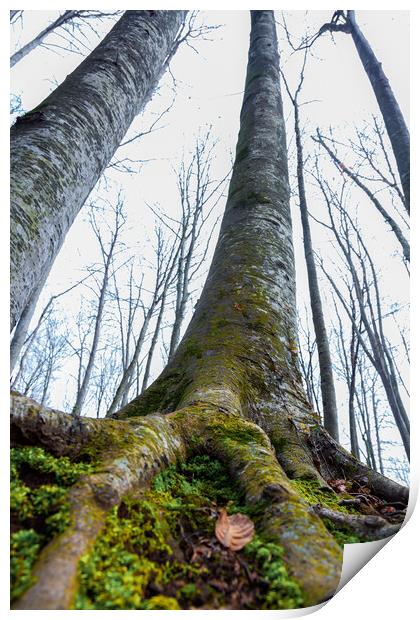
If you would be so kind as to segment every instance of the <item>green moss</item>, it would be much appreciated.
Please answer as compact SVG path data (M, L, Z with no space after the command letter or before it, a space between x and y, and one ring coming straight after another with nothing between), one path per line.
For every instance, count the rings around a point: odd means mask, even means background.
M32 567L38 556L42 543L42 537L32 529L23 529L11 535L11 560L10 564L11 582L11 599L12 601L18 598L33 584Z
M157 595L149 599L145 605L143 609L160 610L180 610L179 604L175 598L161 595Z
M291 483L306 502L312 505L316 504L320 504L325 507L341 512L353 514L358 514L357 510L352 507L341 505L340 502L346 495L337 495L334 491L326 489L322 489L317 481L313 480L295 479L290 481Z
M202 350L199 343L197 339L192 337L187 339L185 343L182 348L182 355L185 357L191 357L202 358Z
M215 328L217 329L222 328L228 325L229 325L229 321L225 318L223 317L215 320ZM223 293L220 290L219 294Z
M68 488L78 480L81 475L88 473L92 470L92 465L84 463L74 463L67 457L57 458L38 447L23 447L11 449L11 491L10 502L12 522L11 551L11 597L12 601L21 596L33 582L31 571L41 550L52 537L66 529L70 522L68 496Z
M260 570L266 583L267 590L262 603L262 609L294 609L303 606L303 598L300 588L296 582L288 576L288 572L283 560L284 551L281 546L271 542L267 542L257 536L245 547L246 555L251 558Z
M298 587L289 578L282 560L282 549L258 537L241 552L234 553L222 548L213 535L218 507L226 506L228 511L247 513L257 520L256 508L243 505L243 495L220 462L206 455L196 455L186 462L168 468L156 476L150 489L139 498L126 499L119 509L115 508L108 515L105 527L90 553L82 558L79 567L79 590L75 604L75 609L132 609L228 608L231 594L211 584L225 580L228 591L237 557L248 564L254 576L252 585L244 572L243 582L248 590L245 608L279 609L302 605ZM263 559L264 549L269 556Z
M11 470L12 476L18 476L23 467L39 473L52 474L58 484L67 487L75 483L82 475L93 471L93 465L88 463L77 463L73 462L67 457L56 457L39 447L20 447L11 450Z
M340 500L347 496L344 494L339 495L332 491L320 489L318 484L314 481L308 480L292 480L291 482L305 500L310 504L320 504L324 507L337 511L349 514L360 514L357 509L351 506L340 505ZM362 542L366 542L370 539L360 537L349 527L345 525L339 526L328 518L322 518L323 523L339 545L343 548L344 544L349 544Z
M355 543L368 542L369 539L360 537L350 528L344 525L339 527L334 522L327 518L323 518L323 521L328 530L333 536L338 544L343 548L345 544L351 544Z

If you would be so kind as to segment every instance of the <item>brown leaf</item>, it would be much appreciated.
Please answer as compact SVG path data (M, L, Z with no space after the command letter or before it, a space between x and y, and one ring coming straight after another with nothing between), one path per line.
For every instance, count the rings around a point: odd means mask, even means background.
M391 514L395 512L396 512L396 508L392 506L385 506L379 509L382 514Z
M227 514L226 509L222 508L215 526L215 533L217 538L221 544L231 550L236 551L242 549L246 544L252 540L254 533L254 523L245 515L239 513L229 516Z
M347 481L343 479L334 479L329 481L330 486L338 493L343 493L347 491L346 483Z

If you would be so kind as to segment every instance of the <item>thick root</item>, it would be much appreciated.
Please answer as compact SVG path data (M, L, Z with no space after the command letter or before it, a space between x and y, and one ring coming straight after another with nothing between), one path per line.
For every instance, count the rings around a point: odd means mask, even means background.
M16 392L12 392L10 403L11 429L11 442L18 444L36 444L46 447L58 456L67 455L76 456L96 431L99 421L87 418L76 418L63 412L40 405L35 401Z
M81 434L85 451L90 452L99 461L96 473L84 477L69 491L70 511L70 526L43 549L33 571L36 581L14 605L13 609L70 609L77 589L77 573L80 558L89 551L104 524L106 514L111 507L119 504L124 496L148 485L157 472L184 456L185 452L180 438L166 417L156 415L131 423L108 420L84 420ZM25 437L29 427L31 439L41 439L49 448L52 437L64 438L65 430L71 416L35 408L31 405L25 409L23 403L12 415L14 425ZM75 438L73 447L82 443L80 436L78 442ZM86 435L84 425L91 431Z
M373 470L359 461L332 438L323 427L319 426L311 432L311 444L315 457L320 464L320 468L323 475L327 479L344 477L350 479L359 481L370 488L373 494L384 500L391 502L400 502L406 505L408 503L409 489Z
M370 475L369 484L378 495L397 501L406 497L404 488L374 473L354 459L321 429L300 434L291 422L284 437L281 428L277 428L275 451L269 437L259 425L208 404L199 403L165 415L156 414L122 420L99 420L79 419L76 424L71 416L42 407L16 394L12 399L12 424L16 438L19 442L40 444L59 454L88 455L97 466L95 473L84 477L70 490L71 526L50 542L42 551L34 570L37 581L16 603L14 609L71 609L77 589L77 574L80 558L88 553L104 524L106 513L126 496L135 494L148 486L156 474L170 464L198 453L209 453L224 463L245 494L246 502L258 508L259 517L257 526L264 537L284 548L284 560L290 575L301 588L305 605L314 605L331 597L339 584L342 565L342 551L320 517L347 525L364 536L373 530L378 537L391 535L397 528L380 518L343 516L334 511L322 512L326 507L311 507L300 494L299 486L290 482L290 478L302 478L302 472L285 472L276 455L286 454L286 461L290 460L292 450L291 439L305 438L300 448L307 454L309 447L317 446L312 463L309 459L305 465L309 477L320 486L326 486L323 476L337 475L330 462L332 458L337 458L338 468L355 468L351 475ZM318 472L314 465L322 449L324 459Z
M345 527L351 529L359 538L371 540L380 540L395 535L399 530L402 524L391 524L382 517L374 515L359 515L347 514L329 509L318 504L311 507L318 516L328 519L340 527Z
M231 417L203 406L196 408L193 416L188 408L172 414L179 424L182 433L197 437L205 450L224 462L245 492L247 502L264 506L264 512L260 526L265 535L285 549L285 562L289 572L302 589L305 604L309 606L319 603L333 596L340 580L342 564L342 551L322 522L293 488L278 461L269 439L259 426L237 417Z

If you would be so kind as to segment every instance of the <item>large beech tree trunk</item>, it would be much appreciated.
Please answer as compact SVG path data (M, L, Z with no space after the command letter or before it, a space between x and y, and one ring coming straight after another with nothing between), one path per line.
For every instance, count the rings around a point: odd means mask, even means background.
M11 328L15 325L37 288L44 274L48 272L75 217L120 143L133 119L149 99L160 77L186 13L185 11L127 11L101 43L62 84L36 108L18 119L11 132Z
M340 548L317 515L289 482L295 478L310 479L322 489L328 488L325 479L346 475L367 477L370 489L381 497L407 501L407 490L361 464L330 437L308 405L297 368L294 266L284 123L279 85L279 69L275 23L273 11L253 11L248 68L235 163L225 213L212 265L193 319L172 360L158 379L140 396L106 420L76 419L41 407L15 394L12 399L12 426L14 438L54 448L55 452L75 455L97 435L105 451L99 472L82 478L71 491L71 526L44 548L33 572L37 580L14 605L18 609L69 609L77 589L77 568L80 557L88 552L103 523L106 510L118 504L125 494L149 483L155 473L177 459L184 459L196 451L220 458L245 494L245 503L265 506L261 521L263 531L284 548L287 569L301 587L305 605L313 605L333 596L340 578L342 557Z

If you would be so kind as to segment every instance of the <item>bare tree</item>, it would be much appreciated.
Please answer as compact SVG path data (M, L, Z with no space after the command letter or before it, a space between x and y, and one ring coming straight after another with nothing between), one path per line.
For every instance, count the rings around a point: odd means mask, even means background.
M331 276L323 269L355 330L361 346L366 355L380 376L395 422L397 426L408 458L410 451L409 435L410 423L400 393L395 365L389 350L389 344L384 331L384 315L381 304L381 297L378 278L375 266L371 256L359 230L335 193L331 191L326 181L318 177L318 182L325 200L329 216L329 223L328 227L332 232L344 259L354 288L354 293L358 309L362 331L337 284ZM333 206L338 214L339 224L336 223Z
M197 257L199 241L205 226L222 196L230 171L221 179L217 180L212 178L212 164L216 142L211 136L211 126L196 141L194 151L190 160L181 162L177 175L177 182L181 207L181 218L178 222L171 218L170 226L175 226L179 245L179 251L176 269L176 289L174 317L168 355L169 359L173 356L180 340L182 325L186 315L187 304L191 294L191 283L205 260L216 221L208 235L206 247ZM163 218L169 226L167 217Z
M78 385L75 403L72 410L73 416L80 416L89 386L99 345L100 333L101 333L103 317L109 284L114 269L113 264L118 246L119 237L126 220L123 209L123 200L120 193L117 203L114 208L114 220L109 241L107 244L103 238L103 233L98 225L94 210L90 211L90 218L91 226L99 245L103 264L102 269L101 280L99 284L98 299L97 304L95 304L95 313L92 330L93 336L89 349L86 363L83 366L83 354L80 355L80 360L78 378Z
M62 321L56 312L50 312L45 314L39 328L33 336L30 343L25 352L25 356L21 361L18 371L12 383L12 387L25 395L35 398L44 405L48 404L49 391L53 380L60 369L62 361L67 357L68 353L67 341L63 331Z
M313 322L316 338L321 386L323 417L324 426L335 440L339 441L339 433L337 407L333 373L328 335L325 322L321 296L319 288L312 242L308 211L304 172L304 158L299 108L300 108L299 97L303 85L307 56L306 49L298 83L294 93L290 89L283 71L281 73L288 94L293 107L296 148L296 170L298 185L298 196L300 209L305 257Z
M337 167L339 171L346 175L367 195L369 199L384 219L390 226L394 234L401 246L404 258L408 263L410 260L410 246L401 229L397 222L383 206L376 196L360 178L361 177L340 161L337 156L327 143L326 138L322 136L319 129L317 131L317 137L313 137L314 141L323 146L323 147Z
M357 24L354 10L336 10L330 22L322 26L316 34L299 47L309 47L325 32L339 32L351 35L360 59L370 82L384 121L397 165L405 200L406 209L410 213L410 135L399 105L381 63L377 58L370 44Z
M60 14L54 21L49 24L37 35L12 55L10 61L11 68L13 67L27 55L39 46L48 47L64 47L57 44L50 43L46 45L45 39L51 34L61 30L63 34L60 34L65 40L67 50L73 51L78 48L75 44L75 22L79 21L84 24L86 20L97 19L102 19L106 17L115 17L121 13L118 10L110 13L97 11L75 10L67 10ZM69 40L62 36L69 33L69 26L72 26L72 36ZM79 45L85 47L82 41L78 40ZM16 11L11 11L11 13L19 13Z
M132 353L129 349L128 339L132 336L134 331L132 297L129 295L129 321L130 326L125 341L123 372L111 403L108 409L107 416L112 415L119 407L127 403L132 382L136 380L136 372L142 349L147 337L150 324L163 298L167 295L169 288L173 282L173 276L179 251L178 247L172 243L172 248L166 241L162 229L158 227L156 231L156 264L153 289L151 293L151 300L147 306L141 301L143 316L142 323L134 340L134 347ZM120 295L117 290L116 295L119 299ZM137 302L134 307L138 307Z
M340 363L340 373L346 384L348 391L348 416L350 435L350 445L352 454L357 458L360 459L359 443L357 433L357 417L355 407L355 400L358 358L360 349L359 340L355 326L357 323L357 314L351 284L347 288L349 294L348 305L352 318L350 322L350 336L349 343L347 343L342 317L337 307L336 301L334 300L337 322L337 326L335 330L337 350L337 356Z
M56 294L51 296L41 312L37 323L32 331L28 333L31 319L33 315L36 304L30 304L25 310L13 333L10 348L10 369L12 373L24 346L25 348L20 361L21 366L24 360L44 321L49 318L54 306L55 301L68 293L94 275L94 270L88 275L64 290Z

